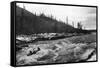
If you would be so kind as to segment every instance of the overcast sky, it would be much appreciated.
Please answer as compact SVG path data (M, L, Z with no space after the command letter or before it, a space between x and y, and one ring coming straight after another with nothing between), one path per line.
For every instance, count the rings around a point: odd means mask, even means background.
M64 22L66 22L66 18L68 17L68 22L71 26L72 25L72 21L74 21L74 26L77 27L77 22L80 22L80 20L84 28L85 26L85 29L96 29L96 8L94 7L82 7L78 6L80 7L76 6L63 6L59 5L61 6L57 5L52 5L38 4L34 4L24 3L25 9L33 13L35 13L39 15L41 13L43 13L48 16L53 15L55 19L56 18L58 20L60 20ZM18 6L23 8L23 3L17 3Z

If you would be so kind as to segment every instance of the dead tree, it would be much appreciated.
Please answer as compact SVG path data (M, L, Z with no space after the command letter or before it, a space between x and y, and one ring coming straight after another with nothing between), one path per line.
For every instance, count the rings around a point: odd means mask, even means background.
M66 18L66 22L68 25L68 15Z
M72 20L72 25L74 28L74 22Z
M78 29L82 29L82 25L81 22L78 22L77 25Z

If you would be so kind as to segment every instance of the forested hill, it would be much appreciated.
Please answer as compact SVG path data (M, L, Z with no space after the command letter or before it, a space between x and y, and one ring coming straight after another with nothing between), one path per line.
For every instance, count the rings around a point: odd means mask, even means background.
M76 29L69 25L64 23L65 22L58 21L52 17L48 17L43 14L39 15L39 16L28 11L24 9L17 6L16 7L16 34L26 34L41 33L54 33L69 32L74 32Z

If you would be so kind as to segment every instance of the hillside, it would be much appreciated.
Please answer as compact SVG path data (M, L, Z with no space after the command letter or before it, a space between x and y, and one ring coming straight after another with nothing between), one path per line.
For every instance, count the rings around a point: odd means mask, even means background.
M16 34L26 34L41 33L55 33L70 32L74 32L76 29L69 25L64 23L65 22L58 21L55 19L48 17L43 14L42 14L39 16L37 16L37 15L30 12L24 9L17 6L16 7L16 17L17 15L16 20Z

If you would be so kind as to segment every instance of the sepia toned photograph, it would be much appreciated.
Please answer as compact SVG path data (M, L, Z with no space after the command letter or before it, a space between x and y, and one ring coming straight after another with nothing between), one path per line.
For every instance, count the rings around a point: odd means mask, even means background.
M16 31L15 38L16 38L15 42L16 66L25 66L29 65L30 66L48 64L60 64L75 63L88 62L97 61L97 8L96 6L92 6L66 5L54 4L36 3L16 3L15 9L16 15L15 23L16 23L15 27Z

